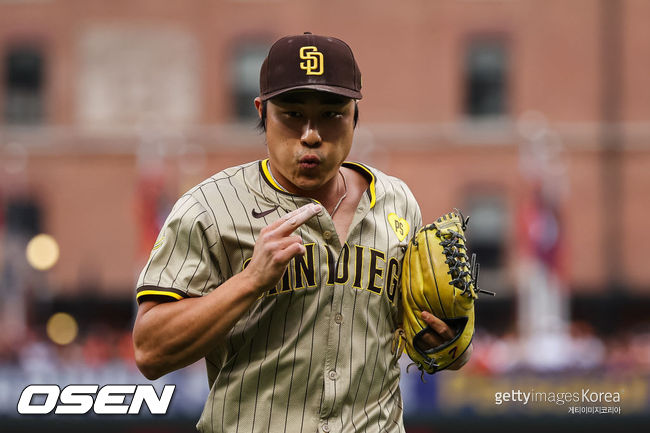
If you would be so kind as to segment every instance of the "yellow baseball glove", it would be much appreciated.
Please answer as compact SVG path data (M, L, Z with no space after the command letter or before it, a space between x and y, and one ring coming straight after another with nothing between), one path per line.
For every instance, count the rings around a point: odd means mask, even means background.
M465 219L457 208L455 213L450 213L441 217L433 223L420 228L411 241L404 256L401 279L402 297L402 315L405 343L405 350L420 370L432 374L446 368L463 355L471 343L474 332L474 303L478 292L493 293L478 289L477 282L479 267L474 253L469 264L465 242L464 234L469 218ZM443 321L456 333L452 340L433 348L426 349L421 340L424 334L432 330L420 316L421 311L429 311Z

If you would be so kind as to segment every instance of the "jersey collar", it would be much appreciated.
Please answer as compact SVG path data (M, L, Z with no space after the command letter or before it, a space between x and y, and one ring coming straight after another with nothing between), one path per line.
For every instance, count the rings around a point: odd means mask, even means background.
M343 161L342 166L352 169L362 174L369 182L369 186L366 191L370 204L370 208L372 209L376 202L376 176L370 169L361 163L348 161ZM266 183L277 192L295 197L296 195L287 191L276 182L271 175L269 167L269 158L261 160L259 164L261 174Z

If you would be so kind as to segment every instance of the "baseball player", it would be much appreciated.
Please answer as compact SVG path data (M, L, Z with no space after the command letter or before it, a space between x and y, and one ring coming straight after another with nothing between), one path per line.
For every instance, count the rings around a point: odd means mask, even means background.
M137 365L146 377L153 379L205 357L210 393L196 429L203 432L294 432L403 431L397 340L400 266L407 243L421 223L420 209L405 183L361 163L345 161L352 144L358 113L357 101L361 99L361 75L350 47L339 39L308 34L280 38L271 48L260 72L260 96L255 100L268 149L268 158L223 170L199 184L181 197L171 211L137 283L138 316L133 330ZM433 329L431 344L451 339L454 333L441 321L431 315L423 316Z

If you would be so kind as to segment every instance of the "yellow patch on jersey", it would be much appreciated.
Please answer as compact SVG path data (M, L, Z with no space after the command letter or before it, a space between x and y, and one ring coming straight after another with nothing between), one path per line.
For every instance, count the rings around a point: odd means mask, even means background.
M391 227L397 236L400 241L404 241L408 235L409 231L410 231L410 227L408 223L405 219L400 217L394 213L390 213L387 217L389 223Z

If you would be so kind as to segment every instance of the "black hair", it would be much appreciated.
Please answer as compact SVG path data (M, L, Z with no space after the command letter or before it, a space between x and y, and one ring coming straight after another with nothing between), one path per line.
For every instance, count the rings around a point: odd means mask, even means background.
M262 133L266 132L267 104L268 100L264 100L262 103L261 112L261 116L256 127ZM353 127L356 128L358 121L359 113L357 101L354 101L355 106L354 108Z

